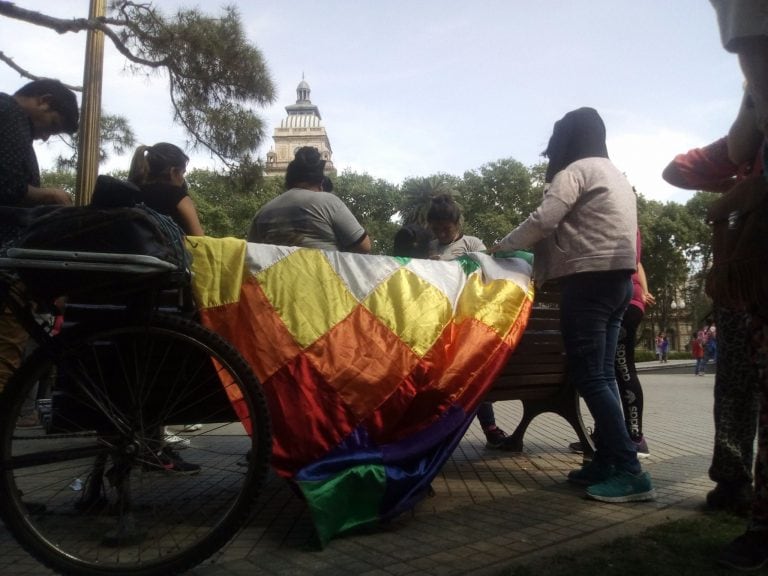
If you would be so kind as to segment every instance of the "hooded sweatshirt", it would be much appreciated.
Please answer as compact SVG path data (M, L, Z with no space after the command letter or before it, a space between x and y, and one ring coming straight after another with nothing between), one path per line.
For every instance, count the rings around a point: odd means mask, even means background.
M545 180L549 183L540 206L519 226L499 242L503 250L534 249L534 276L537 284L578 273L617 270L635 271L636 267L636 240L637 222L635 193L627 178L609 161L605 140L605 127L598 113L593 108L581 108L568 113L556 123L545 154L550 160Z

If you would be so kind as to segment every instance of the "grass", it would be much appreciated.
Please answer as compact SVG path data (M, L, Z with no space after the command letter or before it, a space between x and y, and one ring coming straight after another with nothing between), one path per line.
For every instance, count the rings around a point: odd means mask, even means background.
M658 361L657 357L654 351L639 348L635 350L635 361L637 362ZM668 353L668 360L693 360L690 351L673 351Z
M716 560L723 547L745 530L745 519L722 513L718 514L705 514L652 527L635 536L623 537L608 543L583 549L576 553L539 559L529 564L516 566L505 572L503 576L703 576L726 576L740 573L717 565ZM750 573L762 576L768 575L768 566L759 571Z

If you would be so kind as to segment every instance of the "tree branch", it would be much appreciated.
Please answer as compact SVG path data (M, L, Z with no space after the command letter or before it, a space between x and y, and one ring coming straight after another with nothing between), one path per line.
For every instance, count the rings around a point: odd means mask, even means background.
M2 51L0 51L0 61L4 62L11 68L17 72L23 77L32 80L38 80L44 77L34 75L14 62L14 60L9 57ZM66 87L73 91L82 92L83 88L80 86L74 86L62 83Z
M60 34L71 32L80 32L86 30L99 30L109 37L116 49L129 60L138 64L154 68L168 65L166 59L155 61L143 59L133 54L125 45L109 24L117 26L129 26L129 22L103 18L93 19L84 18L64 19L49 16L36 11L21 8L6 0L0 0L0 16L4 16L53 30Z
M179 112L180 108L175 96L174 89L175 84L173 75L169 73L169 78L170 88L169 92L173 108L176 112L175 115L176 119L183 125L186 130L188 135L192 136L194 140L193 147L202 146L208 149L220 159L221 159L225 166L231 167L232 163L219 152L211 143L206 141L199 135L199 131L192 128L188 123L185 117Z

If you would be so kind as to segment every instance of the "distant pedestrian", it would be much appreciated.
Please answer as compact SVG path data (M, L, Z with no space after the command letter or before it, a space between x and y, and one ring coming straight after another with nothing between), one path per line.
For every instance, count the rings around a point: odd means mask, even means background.
M708 323L707 334L707 341L705 351L706 362L709 363L710 362L717 363L717 347L716 328L714 322Z
M661 334L660 351L660 362L665 363L668 361L669 345L670 345L668 336L664 333Z
M700 340L697 336L691 337L691 351L692 357L696 360L695 369L695 376L703 376L705 371L704 349Z
M659 362L662 362L662 342L663 340L662 333L660 333L654 339L656 357Z

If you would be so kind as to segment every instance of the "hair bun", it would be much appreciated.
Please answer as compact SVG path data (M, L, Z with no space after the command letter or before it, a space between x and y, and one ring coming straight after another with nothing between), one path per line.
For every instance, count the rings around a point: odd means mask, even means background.
M295 159L297 160L306 166L311 167L315 167L324 162L317 148L306 146L300 148L295 155Z

